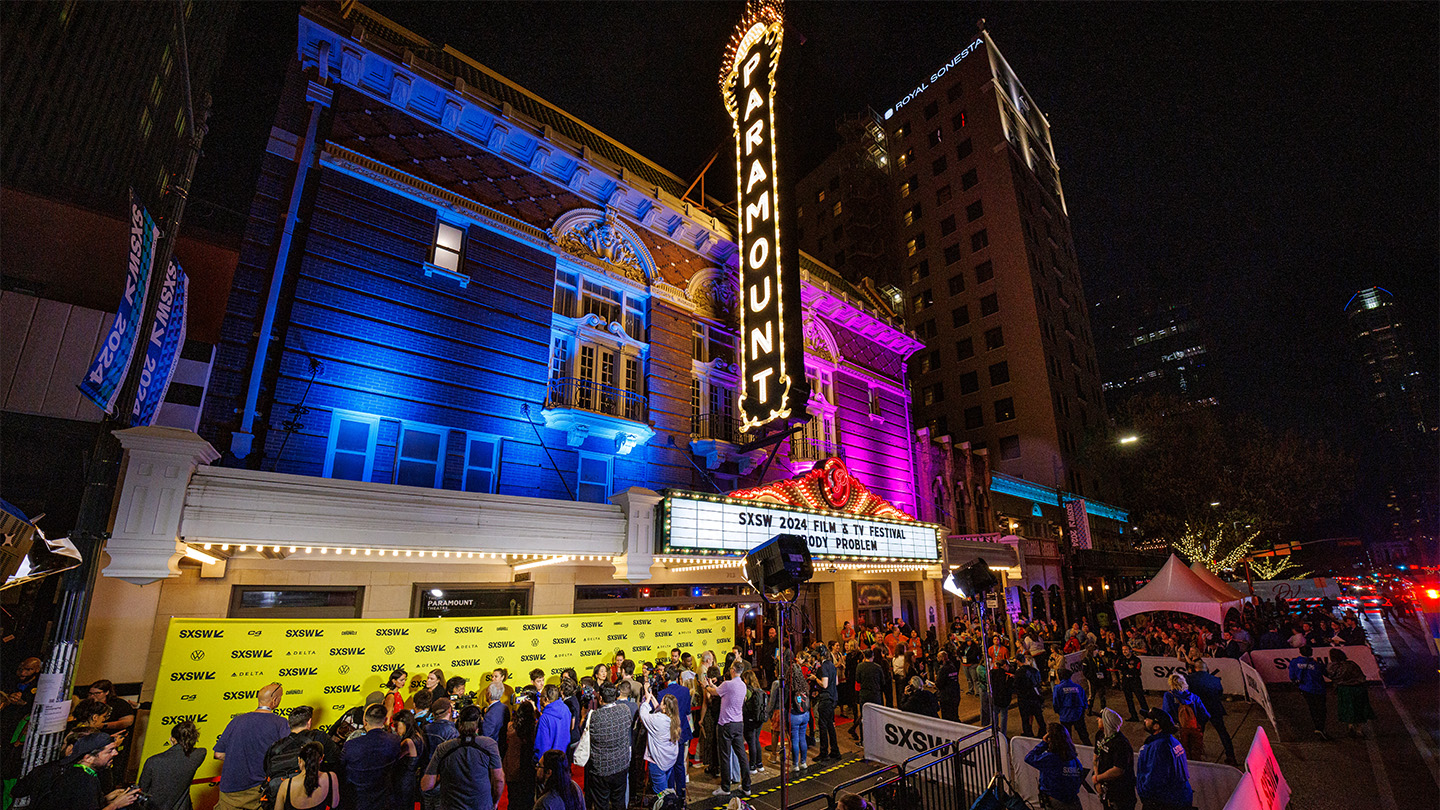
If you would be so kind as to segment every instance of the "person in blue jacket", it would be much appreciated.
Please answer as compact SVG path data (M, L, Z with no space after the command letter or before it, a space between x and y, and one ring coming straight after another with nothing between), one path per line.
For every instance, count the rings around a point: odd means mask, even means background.
M1083 687L1071 680L1072 671L1063 666L1058 672L1058 681L1052 689L1052 704L1061 724L1088 746L1091 742L1084 721L1087 708L1087 696Z
M1059 723L1049 723L1043 741L1025 757L1025 762L1039 771L1039 789L1042 806L1058 810L1077 810L1081 807L1078 795L1082 785L1085 773L1065 727Z
M543 694L544 705L537 725L533 758L537 764L545 751L554 750L565 751L569 745L571 735L572 713L563 698L560 687L554 684L550 684L545 687Z
M1191 810L1193 798L1193 790L1189 782L1187 761L1185 748L1173 734L1175 727L1170 715L1163 708L1152 708L1143 714L1144 727L1148 735L1141 747L1136 767L1136 788L1144 810Z
M1312 658L1313 650L1311 646L1305 645L1299 648L1300 655L1290 661L1288 670L1290 680L1297 684L1309 710L1314 728L1314 734L1324 740L1330 739L1324 730L1326 717L1326 667L1323 661Z
M1238 767L1232 739L1225 722L1226 711L1223 698L1223 685L1220 678L1208 671L1203 660L1194 664L1188 680L1192 693L1199 698L1209 716L1210 722L1215 728L1223 749L1226 764Z

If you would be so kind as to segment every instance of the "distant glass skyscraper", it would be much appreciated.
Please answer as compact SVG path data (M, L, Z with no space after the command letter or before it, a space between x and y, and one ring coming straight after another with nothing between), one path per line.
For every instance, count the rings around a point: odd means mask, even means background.
M1383 288L1373 287L1356 292L1345 305L1349 337L1361 363L1365 387L1381 446L1385 453L1388 478L1384 487L1388 540L1395 543L1423 543L1435 537L1437 490L1436 485L1436 447L1440 432L1435 416L1434 403L1393 295Z
M1211 362L1211 341L1203 322L1191 303L1155 303L1129 292L1112 296L1095 304L1091 314L1096 331L1096 352L1105 379L1103 386L1107 405L1113 410L1129 399L1145 395L1172 395L1194 405L1218 405L1218 388Z

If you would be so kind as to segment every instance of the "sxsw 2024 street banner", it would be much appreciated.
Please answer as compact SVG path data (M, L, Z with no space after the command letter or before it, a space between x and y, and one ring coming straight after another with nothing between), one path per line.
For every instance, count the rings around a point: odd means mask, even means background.
M134 354L154 257L155 242L159 233L157 225L132 191L130 241L124 290L115 318L95 360L79 385L80 391L106 414L112 413Z
M711 649L721 658L734 643L734 609L545 616L506 616L466 619L255 620L174 618L169 623L144 746L145 758L165 749L170 726L187 719L199 726L200 745L209 749L234 715L255 709L257 690L278 681L285 691L278 714L287 715L295 706L310 705L315 711L314 727L329 727L348 709L362 704L367 693L382 689L391 671L403 667L411 677L405 697L422 687L431 668L468 679L467 690L483 689L493 668L506 667L512 687L528 683L530 670L541 668L551 680L569 666L583 676L596 664L611 662L617 649L638 661L652 661L675 648L697 655ZM219 763L210 757L201 766L196 779L219 775Z

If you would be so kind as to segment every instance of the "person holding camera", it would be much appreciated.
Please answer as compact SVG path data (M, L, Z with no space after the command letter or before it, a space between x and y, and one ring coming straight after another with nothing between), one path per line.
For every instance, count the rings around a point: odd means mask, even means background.
M684 716L674 695L663 690L654 690L660 683L648 683L642 692L638 718L645 728L647 737L645 758L651 785L651 792L658 795L668 789L683 795L684 786L677 777L686 769L681 745L683 738L682 720Z
M117 737L103 732L91 732L77 739L68 755L50 765L35 769L36 778L24 787L17 783L15 796L31 796L30 807L36 810L115 810L135 804L143 794L138 787L119 788L106 793L102 791L98 771L108 767L119 751Z

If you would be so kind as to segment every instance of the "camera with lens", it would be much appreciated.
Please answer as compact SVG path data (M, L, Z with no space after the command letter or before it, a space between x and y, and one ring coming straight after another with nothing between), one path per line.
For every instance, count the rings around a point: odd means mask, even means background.
M143 810L159 810L152 795L143 791L137 792L134 802L129 806ZM139 786L131 786L131 788L135 788Z
M539 701L539 691L532 685L528 685L523 687L515 692L515 700L522 702L530 702L538 705Z
M594 701L596 697L596 688L593 684L586 683L580 687L579 694L582 704L588 704Z
M453 703L454 707L457 711L462 708L475 705L477 698L477 692L473 690L453 698Z

